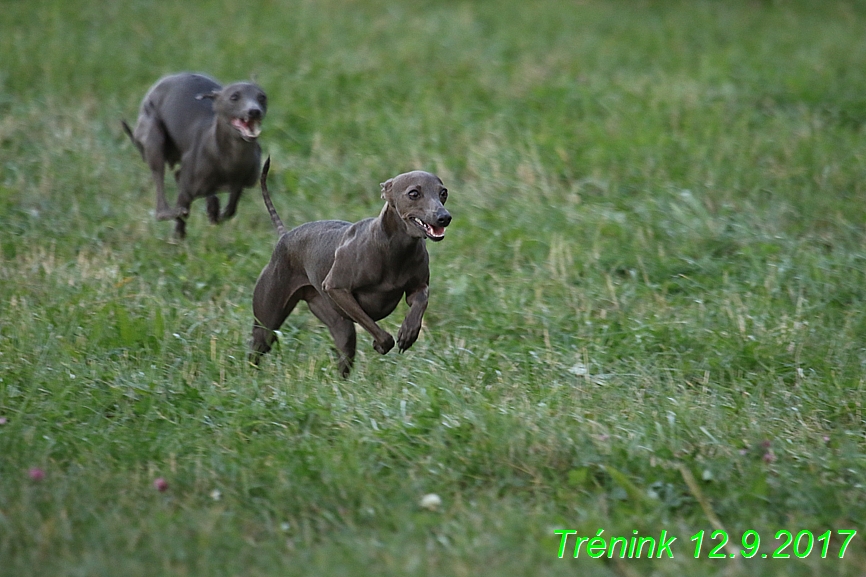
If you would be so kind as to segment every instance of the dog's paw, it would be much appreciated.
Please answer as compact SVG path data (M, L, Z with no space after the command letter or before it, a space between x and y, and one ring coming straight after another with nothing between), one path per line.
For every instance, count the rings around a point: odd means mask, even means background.
M157 210L156 215L156 219L161 221L168 220L173 220L179 218L187 218L189 215L189 208L175 208L173 209L165 209Z
M386 334L387 338L381 341L375 340L373 344L375 350L383 355L388 353L394 346L395 342L393 338L390 334Z
M397 344L398 348L401 353L410 348L416 341L419 335L420 327L416 328L408 329L404 326L401 326L397 336Z

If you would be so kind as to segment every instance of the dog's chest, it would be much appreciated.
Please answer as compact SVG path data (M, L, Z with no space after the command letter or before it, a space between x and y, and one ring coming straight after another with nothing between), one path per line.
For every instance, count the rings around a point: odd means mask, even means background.
M411 292L425 282L421 269L414 267L396 267L390 268L386 267L381 272L381 276L373 283L354 289L353 294L359 304L370 317L376 320L386 317L393 312L407 292Z
M396 308L405 293L405 288L395 288L391 290L385 290L383 287L375 291L368 291L358 290L353 292L354 297L361 307L373 320L377 321L390 315Z
M243 188L251 186L255 183L259 173L259 160L254 151L244 151L244 153L235 157L225 155L216 157L212 160L200 158L190 159L187 163L193 165L188 167L195 175L190 181L197 184L194 196L212 194L215 190ZM188 168L182 166L182 170Z
M330 267L330 286L349 289L355 300L368 316L377 321L391 314L404 296L426 285L429 277L427 254L423 244L417 243L400 244L393 242L386 243L374 241L376 235L367 233L362 227L365 221L352 226L335 252L335 258Z

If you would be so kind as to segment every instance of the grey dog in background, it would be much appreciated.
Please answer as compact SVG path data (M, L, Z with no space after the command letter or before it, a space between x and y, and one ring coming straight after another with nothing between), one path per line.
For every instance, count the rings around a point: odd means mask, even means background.
M395 346L394 338L376 323L394 310L404 295L410 308L398 332L396 344L402 353L417 340L428 301L429 259L424 240L441 241L452 218L444 206L448 193L441 180L434 174L418 171L401 174L381 184L382 197L386 202L378 217L352 223L336 220L314 221L287 231L273 206L265 183L271 159L267 159L261 175L262 194L279 238L269 263L260 274L253 295L254 322L251 345L251 360L256 363L261 355L269 351L279 328L300 300L306 301L311 312L329 328L339 354L339 367L343 378L349 375L356 352L355 321L373 336L375 350L384 355Z
M182 239L185 235L190 204L194 198L206 197L210 222L217 223L233 216L243 189L255 185L260 173L261 149L257 139L261 131L261 124L267 110L267 98L263 90L253 83L239 82L223 87L213 79L202 74L180 73L161 78L149 89L142 102L134 131L122 120L123 127L150 168L156 187L156 219L161 220L176 219L175 234ZM177 207L171 210L165 198L164 175L166 162L172 168L180 162L180 167L175 176L178 186ZM220 215L220 205L216 192L227 188L230 194L225 211Z

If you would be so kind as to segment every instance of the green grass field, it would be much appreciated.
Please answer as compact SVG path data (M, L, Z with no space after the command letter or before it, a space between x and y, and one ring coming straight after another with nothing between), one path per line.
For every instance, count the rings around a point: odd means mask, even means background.
M0 33L0 576L496 576L863 575L866 559L866 6L862 1L469 0L271 0L168 3L34 0L3 4ZM431 244L431 298L420 340L406 354L379 356L361 331L356 369L347 380L339 379L327 330L302 305L283 327L281 344L256 370L246 363L253 285L277 240L257 189L247 190L233 221L210 226L201 200L194 203L186 241L172 240L172 224L153 220L154 192L147 168L120 128L121 117L134 122L141 96L160 75L181 70L205 71L225 82L255 77L271 101L260 142L273 161L270 183L276 207L288 226L323 218L359 220L380 210L379 182L408 169L433 170L446 182L454 221L443 243ZM671 559L590 558L571 536L561 560L559 529L591 537L676 536ZM721 526L731 538L722 559L708 559ZM383 325L395 335L406 309L403 304ZM442 497L437 511L418 505L428 492ZM699 560L692 536L705 531ZM842 551L845 530L859 531Z

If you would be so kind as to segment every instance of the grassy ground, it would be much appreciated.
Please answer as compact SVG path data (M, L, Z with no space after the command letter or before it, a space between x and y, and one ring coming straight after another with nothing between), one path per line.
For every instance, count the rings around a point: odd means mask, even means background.
M4 4L0 28L0 575L861 575L866 563L864 535L858 532L839 559L844 530L864 531L866 307L866 6L862 2L752 1L280 1L168 3L37 0ZM437 172L449 187L454 221L444 242L431 246L431 301L421 338L409 352L380 357L360 333L357 369L345 382L336 375L328 332L304 309L284 325L282 344L256 371L245 363L252 287L276 239L257 191L246 193L235 219L216 228L206 222L203 202L194 203L186 242L172 242L170 223L155 222L149 172L120 130L119 118L134 120L141 96L160 75L180 70L206 71L225 81L255 77L271 98L261 144L273 158L272 195L287 225L323 218L361 219L379 211L378 182L414 167ZM573 536L559 560L557 528L588 536L674 535L673 559L572 559ZM719 525L730 534L730 553L759 532L756 558L707 560ZM778 531L830 533L806 557L806 534L773 559ZM418 506L427 492L442 496L437 512ZM700 561L690 537L706 531ZM383 324L396 333L404 306Z

